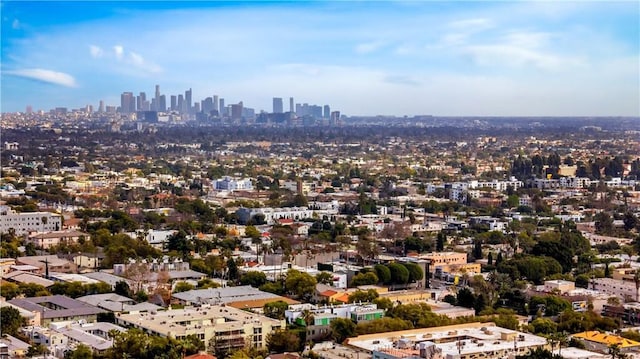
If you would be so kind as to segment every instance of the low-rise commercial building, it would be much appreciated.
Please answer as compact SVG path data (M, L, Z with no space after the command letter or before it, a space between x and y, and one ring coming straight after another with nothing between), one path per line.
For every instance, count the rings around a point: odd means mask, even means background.
M432 359L441 358L451 358L468 359L477 358L494 359L525 354L537 348L544 348L548 346L546 338L495 326L495 323L470 323L466 324L446 326L364 335L347 339L348 345L364 351L371 354L373 359L420 358Z

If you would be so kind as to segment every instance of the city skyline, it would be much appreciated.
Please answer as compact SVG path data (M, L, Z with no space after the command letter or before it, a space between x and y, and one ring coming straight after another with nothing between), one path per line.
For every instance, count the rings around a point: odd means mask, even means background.
M274 98L321 104L328 103L350 115L433 115L554 116L640 116L640 29L637 2L369 2L87 2L2 2L2 112L24 111L26 106L46 110L60 106L79 108L86 105L119 104L122 91L145 91L152 102L154 85L161 83L165 94L178 94L191 87L200 99L223 93L227 104L242 102L271 113Z

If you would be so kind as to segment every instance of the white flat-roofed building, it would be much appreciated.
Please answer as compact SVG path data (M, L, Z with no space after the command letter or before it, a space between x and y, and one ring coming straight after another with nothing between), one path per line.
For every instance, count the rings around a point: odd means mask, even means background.
M236 212L240 223L246 223L253 219L257 215L262 215L266 224L273 225L278 219L291 219L295 221L307 218L312 218L315 211L304 207L271 208L266 207L264 208L239 208Z
M494 359L523 355L536 348L544 348L548 346L546 338L526 333L498 327L493 323L469 323L465 324L364 335L347 339L348 345L371 354L373 359L419 358L434 359L450 358L467 359L477 358Z
M107 322L85 323L79 323L59 322L50 324L50 328L57 333L61 334L66 338L67 348L71 349L81 344L88 346L94 353L100 353L112 347L113 343L113 339L108 335L112 331L116 331L123 332L127 330L120 326Z
M15 232L16 235L21 236L33 232L44 232L59 231L62 227L62 216L59 214L48 212L24 212L20 213L13 210L7 206L0 206L0 233L6 233L12 228Z
M153 247L157 249L163 250L167 241L168 241L169 237L179 232L175 230L155 230L151 229L147 231L139 230L135 232L131 232L125 233L132 238L138 238L140 237L144 239Z
M143 313L117 314L116 323L126 326L136 327L148 333L178 339L183 339L189 335L194 335L206 343L212 342L214 349L230 351L244 347L248 343L254 347L262 348L266 346L266 336L273 331L286 327L285 321L274 319L228 306L206 305L196 307L187 307L183 309L176 309L165 311L155 311Z
M549 280L544 282L544 290L547 292L551 292L555 290L559 291L561 293L559 294L564 294L575 289L575 283L571 281L561 280Z
M247 178L240 179L234 178L227 176L220 179L215 180L213 185L216 190L225 190L229 191L244 190L253 190L253 186L251 180Z
M592 288L597 291L616 296L621 299L627 301L637 301L640 296L640 292L633 281L626 281L609 278L596 278L592 280Z

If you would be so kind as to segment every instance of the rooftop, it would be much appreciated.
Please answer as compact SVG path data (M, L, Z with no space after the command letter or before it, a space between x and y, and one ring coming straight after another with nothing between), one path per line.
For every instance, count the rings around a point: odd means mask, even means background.
M208 327L215 326L216 331L242 330L247 323L254 323L260 325L266 321L271 322L273 326L281 326L281 321L262 316L249 312L226 306L208 305L204 305L200 307L189 307L182 309L176 309L164 311L155 311L143 313L138 313L120 314L117 318L117 320L154 332L172 336L193 334L204 327Z
M607 345L611 345L618 344L621 348L636 347L640 346L640 342L635 341L621 337L620 336L603 333L596 331L585 331L585 332L574 334L573 337L578 338L589 341Z
M545 338L530 334L498 327L493 323L468 323L466 324L456 325L391 332L358 336L347 340L349 345L369 352L376 351L394 351L401 350L411 352L405 354L418 354L417 345L424 343L423 345L434 345L442 352L442 356L464 354L470 354L479 352L509 350L513 349L515 344L519 347L530 347L543 346L548 343Z
M64 317L74 317L84 315L92 315L100 313L105 313L105 311L80 301L61 295L52 295L54 296L33 297L9 300L9 303L29 311L41 312L43 319L48 319Z

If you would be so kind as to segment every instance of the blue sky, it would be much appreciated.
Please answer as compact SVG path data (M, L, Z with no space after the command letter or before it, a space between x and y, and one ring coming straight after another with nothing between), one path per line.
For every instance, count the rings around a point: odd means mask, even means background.
M396 1L284 2L111 2L1 1L1 103L3 112L23 111L27 105L46 110L58 106L76 108L103 100L110 105L118 105L121 91L154 93L156 83L166 95L182 93L192 87L195 101L217 94L229 104L243 101L246 106L271 111L272 97L294 97L297 103L329 104L347 115L414 115L419 114L503 116L640 116L640 2L551 1L527 2Z

